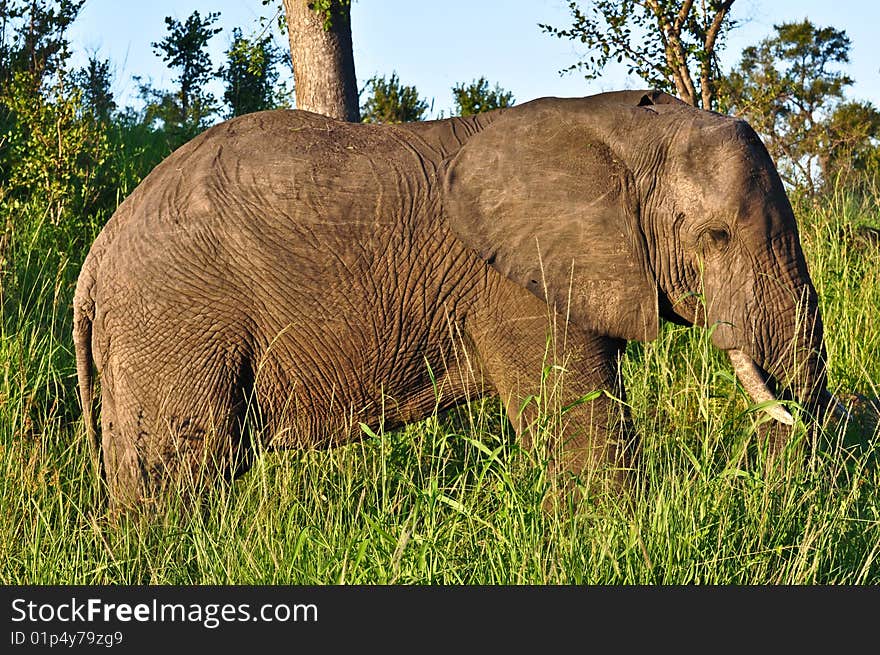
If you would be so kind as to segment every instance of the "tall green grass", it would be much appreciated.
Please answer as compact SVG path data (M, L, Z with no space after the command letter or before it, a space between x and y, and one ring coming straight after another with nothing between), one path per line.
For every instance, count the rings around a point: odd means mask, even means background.
M863 398L876 398L880 372L880 250L857 241L857 225L878 223L879 196L859 200L842 190L819 204L799 206L803 243L824 309L832 388L854 408L850 424L830 426L813 445L803 433L776 465L768 465L754 435L755 422L762 419L737 387L724 358L711 345L706 332L666 325L655 342L631 345L623 369L632 415L643 441L638 492L628 502L611 496L590 496L574 505L543 509L551 483L543 473L543 453L520 450L497 401L484 399L395 432L366 433L362 442L331 450L263 454L250 472L230 486L212 489L199 512L176 511L154 520L109 517L92 467L77 403L70 326L70 300L83 246L99 228L100 219L85 228L90 234L62 234L33 207L19 224L31 226L5 242L0 337L0 583L141 584L277 583L610 584L653 583L795 584L880 583L880 434Z

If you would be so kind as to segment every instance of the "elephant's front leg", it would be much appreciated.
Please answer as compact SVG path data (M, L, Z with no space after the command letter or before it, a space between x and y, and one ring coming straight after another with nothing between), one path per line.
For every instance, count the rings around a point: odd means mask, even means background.
M626 341L587 332L561 319L551 320L543 303L535 303L544 313L507 314L472 331L471 335L486 375L498 391L512 423L526 448L538 441L550 445L550 467L552 472L577 476L582 480L606 470L617 484L623 483L634 464L635 440L625 400L619 365Z

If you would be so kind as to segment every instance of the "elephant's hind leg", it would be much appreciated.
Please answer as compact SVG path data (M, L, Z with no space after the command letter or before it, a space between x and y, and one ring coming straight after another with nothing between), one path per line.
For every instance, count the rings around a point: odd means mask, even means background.
M234 477L249 466L252 451L244 438L246 387L238 367L219 364L211 367L211 360L192 355L179 369L165 364L162 369L143 376L133 374L128 367L114 366L105 380L102 402L103 453L105 476L112 505L123 508L164 504L177 496L186 503L217 481Z

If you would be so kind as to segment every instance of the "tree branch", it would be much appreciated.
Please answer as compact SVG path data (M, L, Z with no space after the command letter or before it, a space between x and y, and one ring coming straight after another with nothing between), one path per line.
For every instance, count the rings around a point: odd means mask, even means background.
M704 45L707 52L713 52L717 38L724 20L732 5L735 0L726 0L719 8L707 32Z
M682 5L676 18L673 27L677 34L680 34L682 27L690 12L693 4L693 0L686 0Z
M714 92L711 86L711 69L716 41L725 17L735 0L725 0L718 9L706 34L704 42L704 57L701 63L701 72L700 83L703 108L708 110L712 108L714 97Z
M672 74L677 91L684 101L694 106L697 104L697 97L687 62L687 56L680 38L681 27L677 25L677 18L675 24L670 24L668 17L664 13L657 0L645 0L645 5L653 12L661 32L665 34L665 38L667 64ZM681 9L691 9L692 1L686 0Z

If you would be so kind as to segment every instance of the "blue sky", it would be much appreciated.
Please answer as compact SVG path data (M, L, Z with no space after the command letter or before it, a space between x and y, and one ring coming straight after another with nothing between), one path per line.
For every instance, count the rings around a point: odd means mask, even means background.
M583 50L576 43L546 35L536 26L539 22L565 27L571 24L567 1L556 0L354 0L352 14L353 36L356 73L361 86L371 75L397 73L403 83L416 85L421 96L434 103L432 117L453 107L451 88L457 82L470 81L481 75L513 92L517 103L546 95L577 96L606 90L644 87L638 79L628 79L621 67L608 69L601 79L588 82L576 72L560 76L558 71L577 60ZM259 0L88 0L70 35L77 56L82 61L89 52L112 60L115 73L114 92L123 99L133 98L137 87L131 78L139 74L158 86L169 85L173 75L153 53L150 44L165 36L164 17L169 15L183 21L193 10L222 12L220 24L226 29L211 41L214 64L219 66L233 26L241 26L246 34L258 28L259 17L270 12ZM880 3L854 0L735 0L732 15L742 25L731 34L721 62L728 68L737 61L740 49L770 34L775 23L809 18L816 24L845 30L851 40L850 63L845 69L856 82L848 96L880 104L880 44L876 31L880 21ZM287 46L279 36L278 45Z

